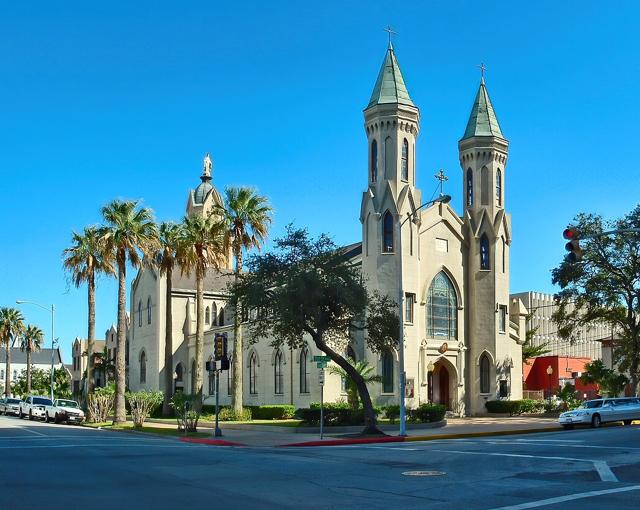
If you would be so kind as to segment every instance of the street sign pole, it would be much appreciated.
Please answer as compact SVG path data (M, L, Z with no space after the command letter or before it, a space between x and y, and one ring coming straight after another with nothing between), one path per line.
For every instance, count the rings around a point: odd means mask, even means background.
M320 405L320 439L323 440L323 434L324 414L323 405L324 383L324 367L320 369L319 376L319 380L321 392Z
M219 427L219 375L220 371L216 369L215 374L215 379L216 389L215 387L216 395L216 417L215 422L214 437L222 437L222 433Z

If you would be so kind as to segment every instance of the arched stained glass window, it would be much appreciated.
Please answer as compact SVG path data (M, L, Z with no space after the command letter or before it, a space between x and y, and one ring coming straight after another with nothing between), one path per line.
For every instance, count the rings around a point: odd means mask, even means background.
M392 253L394 250L394 232L393 217L391 213L387 211L384 216L383 221L383 252L388 253Z
M502 205L502 173L500 169L497 169L496 176L496 200L497 206L501 207Z
M371 144L371 153L370 158L371 156L370 167L370 178L372 182L376 182L378 173L378 148L377 141L373 140Z
M471 168L468 168L466 176L466 184L467 196L466 200L467 206L471 207L473 204L473 173Z
M212 326L216 326L217 324L217 307L215 303L213 303L211 309L211 324Z
M480 359L480 393L490 393L490 361L488 356L485 352Z
M142 327L142 304L141 299L138 304L138 326L141 327Z
M453 285L450 279L444 272L440 272L434 278L429 288L426 307L427 327L427 336L434 338L439 337L451 338L453 339L457 338L458 306L456 293Z
M152 318L152 303L151 298L149 295L147 302L147 320L148 324L151 324Z
M256 352L252 352L249 363L249 378L250 394L257 394L257 357L255 353Z
M480 269L485 270L490 270L490 263L489 242L488 237L484 233L480 240Z
M309 376L308 365L309 351L305 346L300 353L299 366L299 379L300 393L309 393Z
M224 308L221 308L219 313L219 317L218 324L221 326L223 326L225 322L224 312Z
M407 139L405 138L403 142L402 150L401 167L401 179L407 181L408 181L409 156L409 148Z
M210 324L211 313L210 309L211 308L207 306L205 312L205 324Z
M394 371L393 356L390 350L385 350L382 355L382 365L383 393L393 393L394 389Z
M284 392L283 384L284 380L283 369L283 356L282 351L278 349L275 355L274 364L274 384L275 394L283 394Z

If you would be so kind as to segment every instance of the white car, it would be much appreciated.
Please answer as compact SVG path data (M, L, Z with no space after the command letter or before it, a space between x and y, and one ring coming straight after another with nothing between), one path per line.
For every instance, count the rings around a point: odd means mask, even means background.
M559 423L566 429L571 429L577 424L581 424L590 425L595 428L599 427L602 423L613 422L622 422L626 425L630 425L635 420L640 420L640 399L635 397L628 397L624 398L605 398L586 401L578 408L574 410L562 413L559 418Z
M24 400L20 402L19 417L23 419L26 415L31 421L35 418L39 418L44 420L46 406L51 405L52 401L48 397L34 396L29 396L24 398Z
M63 421L67 423L81 423L85 417L84 413L76 401L64 399L56 399L52 405L46 406L45 411L45 421L48 422L52 420L56 423L59 423Z

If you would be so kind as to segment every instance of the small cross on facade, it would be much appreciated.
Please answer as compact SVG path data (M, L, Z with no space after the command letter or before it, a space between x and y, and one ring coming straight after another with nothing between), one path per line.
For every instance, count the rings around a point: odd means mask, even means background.
M445 174L443 169L440 169L438 173L436 175L435 173L435 178L439 181L440 189L440 194L442 197L443 193L443 190L444 182L448 180L448 178Z
M478 67L481 71L481 77L484 78L484 74L487 68L486 67L483 62L482 64L475 66Z
M387 27L383 29L384 31L388 33L389 44L391 44L391 41L392 35L397 35L397 32L393 30L391 26L389 24Z

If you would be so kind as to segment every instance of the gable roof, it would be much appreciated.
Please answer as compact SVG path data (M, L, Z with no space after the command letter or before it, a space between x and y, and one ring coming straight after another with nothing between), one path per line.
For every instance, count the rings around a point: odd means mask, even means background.
M52 356L52 348L44 348L31 354L31 361L33 365L46 365L50 367ZM13 347L11 350L11 362L17 364L26 364L26 352L17 347ZM53 353L54 359L54 365L60 365L62 361L59 349L55 348ZM4 361L6 354L5 347L0 347L0 359Z

